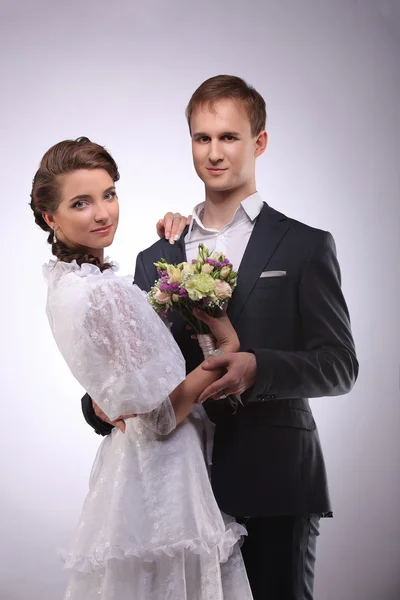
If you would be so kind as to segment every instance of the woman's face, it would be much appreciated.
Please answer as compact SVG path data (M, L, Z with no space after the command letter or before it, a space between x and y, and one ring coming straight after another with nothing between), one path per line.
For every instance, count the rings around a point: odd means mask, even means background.
M81 246L88 248L93 255L103 258L103 249L111 245L118 225L119 215L119 205L114 182L109 174L103 169L80 169L61 175L57 176L60 192L61 201L56 211L51 215L43 215L46 221L55 231L58 239L70 247Z

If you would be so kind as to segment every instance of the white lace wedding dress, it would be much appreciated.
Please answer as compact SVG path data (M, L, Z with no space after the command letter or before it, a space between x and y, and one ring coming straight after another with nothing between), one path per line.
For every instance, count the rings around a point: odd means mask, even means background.
M231 518L221 514L213 495L207 470L212 444L212 425L201 406L196 406L190 416L177 427L173 410L168 395L185 377L184 359L170 332L148 303L143 293L132 282L132 277L117 276L113 268L102 272L93 265L52 261L43 268L48 286L47 314L56 343L75 377L111 420L125 413L139 416L128 420L125 435L116 428L101 444L90 477L89 492L70 548L65 557L66 566L71 572L65 600L251 600L251 594L238 543L245 530Z

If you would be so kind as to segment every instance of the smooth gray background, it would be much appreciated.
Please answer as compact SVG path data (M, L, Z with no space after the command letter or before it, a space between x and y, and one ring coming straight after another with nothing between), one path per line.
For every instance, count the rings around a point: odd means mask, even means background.
M120 164L121 227L111 254L120 261L123 272L133 271L136 253L154 240L154 223L168 208L186 213L202 198L202 189L191 164L190 141L183 113L192 91L207 77L221 73L239 74L257 87L267 101L270 145L258 165L258 188L265 200L288 215L334 233L361 366L359 382L347 397L313 400L329 473L336 518L322 522L316 573L316 600L396 600L400 597L399 422L399 146L400 140L399 5L395 0L269 1L133 2L128 0L56 3L48 0L20 3L3 0L0 11L1 57L0 133L1 145L1 330L0 600L54 600L62 597L65 578L54 549L67 543L86 494L89 471L100 439L86 426L80 411L81 390L71 377L52 340L44 314L45 290L40 265L50 257L44 234L35 227L28 205L31 179L45 149L59 140L84 135L106 145Z

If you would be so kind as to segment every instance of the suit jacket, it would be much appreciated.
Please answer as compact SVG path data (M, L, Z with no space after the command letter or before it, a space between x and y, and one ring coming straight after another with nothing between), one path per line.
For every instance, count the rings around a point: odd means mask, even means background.
M228 306L228 314L239 336L242 350L255 353L257 365L256 383L241 397L244 404L234 413L229 405L220 400L207 400L204 405L210 417L216 423L212 471L212 485L218 504L223 511L234 516L298 515L330 513L331 509L324 461L317 429L307 398L341 395L350 391L357 377L358 367L347 308L341 289L340 271L331 234L308 226L289 218L264 204L249 241L238 272L238 285ZM135 283L144 290L149 290L158 276L153 263L163 258L172 264L186 260L183 236L180 241L172 246L163 238L137 256ZM197 341L192 340L180 315L172 314L172 331L184 355L188 373L203 361ZM100 433L108 433L110 429L95 418L90 401L83 398L83 408L86 419Z

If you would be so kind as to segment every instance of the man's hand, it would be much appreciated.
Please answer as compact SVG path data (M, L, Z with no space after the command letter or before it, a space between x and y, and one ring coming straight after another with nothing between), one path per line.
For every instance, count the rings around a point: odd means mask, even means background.
M158 221L156 226L157 230L157 233L160 238L165 237L172 244L178 241L186 226L190 224L191 220L191 216L187 217L180 215L180 213L167 212L163 218Z
M221 356L208 357L202 364L202 369L210 371L221 369L226 369L227 373L221 378L206 388L200 396L198 402L200 403L209 398L219 399L228 395L241 394L254 385L256 378L257 365L255 355L247 352L240 352L236 353L227 353Z
M106 414L102 411L98 405L92 400L92 405L96 416L101 420L116 427L122 431L122 433L125 433L126 426L125 421L128 418L132 418L137 416L135 414L127 415L122 415L117 419L113 421L110 421Z

